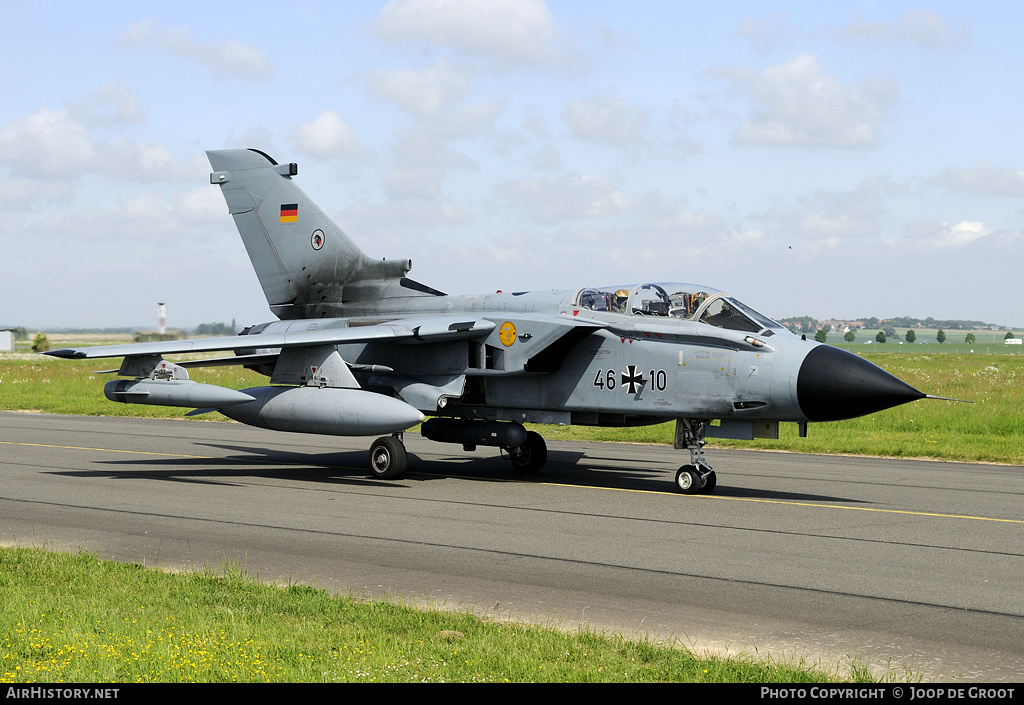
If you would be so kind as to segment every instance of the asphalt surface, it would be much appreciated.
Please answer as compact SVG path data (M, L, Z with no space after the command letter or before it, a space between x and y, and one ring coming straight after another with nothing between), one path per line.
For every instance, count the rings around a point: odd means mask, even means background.
M721 450L707 451L719 479L713 496L685 496L674 493L672 479L684 455L669 448L638 445L549 442L548 466L535 480L518 477L494 448L468 453L409 434L410 472L398 481L377 482L365 470L369 440L268 432L236 424L60 416L0 412L0 541L63 550L88 549L103 557L169 568L238 565L266 580L299 581L368 597L382 596L570 627L581 623L605 631L677 640L699 652L727 650L843 668L851 660L933 681L1024 681L1024 469L1007 466Z

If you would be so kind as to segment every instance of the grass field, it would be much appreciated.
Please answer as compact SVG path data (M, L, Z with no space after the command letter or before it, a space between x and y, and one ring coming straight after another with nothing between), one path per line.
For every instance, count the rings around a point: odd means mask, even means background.
M972 405L926 399L858 419L811 425L808 438L797 438L796 424L782 424L779 441L728 441L713 439L710 447L760 448L818 453L861 454L900 457L922 457L951 460L995 462L1024 465L1024 356L1013 354L933 354L917 345L914 353L865 353L861 355L926 393L973 401ZM104 361L71 361L30 354L0 356L0 409L54 413L142 417L185 418L186 409L112 403L103 398L102 385L113 376L94 373ZM639 428L615 429L584 427L543 427L541 431L547 438L672 444L672 424ZM266 378L241 368L223 367L191 370L192 379L237 389L266 384ZM214 412L200 419L224 419Z
M872 674L857 664L767 664L751 658L700 657L680 647L598 634L585 629L565 631L446 610L422 610L387 601L364 601L303 586L264 585L236 570L170 574L129 564L102 561L87 553L74 555L19 548L0 549L0 683L155 682L683 682L810 683L828 681L912 680L911 673Z

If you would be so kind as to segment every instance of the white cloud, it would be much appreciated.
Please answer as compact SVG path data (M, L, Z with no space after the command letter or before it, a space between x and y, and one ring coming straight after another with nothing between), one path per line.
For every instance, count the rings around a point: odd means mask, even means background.
M25 178L9 178L2 178L2 188L0 188L0 207L7 212L29 211L38 203L60 204L70 201L74 192L73 186L65 181Z
M546 119L541 115L534 113L525 118L522 123L523 128L536 136L545 139L549 139L553 137L554 133L548 124Z
M411 126L397 131L391 149L393 160L380 182L384 195L391 200L416 199L435 199L441 197L441 184L449 169L478 169L478 162L450 146L450 142L457 140L472 140L495 133L495 122L505 109L503 103L495 102L461 105L457 104L472 90L471 69L443 59L432 66L418 69L380 70L362 79L367 90L379 98L393 103L417 118Z
M381 180L380 185L383 193L389 200L426 199L431 200L440 198L442 194L441 183L447 170L439 166L424 165L398 164L388 169Z
M812 54L802 54L785 63L766 68L759 76L749 69L719 69L711 73L727 78L736 89L754 101L756 107L750 119L738 127L733 136L734 141L740 145L851 148L876 147L879 142L879 128L887 121L898 92L893 80L875 74L864 80L856 87L842 84L836 78L824 75L818 61Z
M551 145L546 145L532 154L531 158L531 167L539 171L558 171L565 168L559 152L556 148Z
M102 144L104 154L108 155L100 172L112 178L123 179L127 178L146 182L168 180L179 180L194 181L198 173L191 168L181 164L166 145L158 142L142 142L126 139L119 139L112 145Z
M994 166L986 161L972 168L948 167L939 175L929 180L933 184L945 187L950 190L976 194L1017 198L1024 197L1024 170Z
M399 163L435 166L447 168L460 168L475 169L479 166L477 162L446 144L447 135L438 132L433 124L417 124L396 134L394 153Z
M298 124L293 133L293 139L296 149L301 153L316 159L359 159L366 155L366 151L357 138L351 126L344 122L338 114L329 110L325 110L311 122Z
M391 102L410 113L420 116L438 116L448 110L468 93L472 85L469 70L447 61L440 61L433 66L417 69L379 70L368 76L364 82L368 90L379 98Z
M593 24L595 33L600 43L600 50L603 52L610 50L635 50L641 47L642 44L634 33L628 30L621 30L614 28L599 20L595 20Z
M876 241L880 237L884 212L883 200L885 196L899 192L901 187L892 183L885 177L869 177L864 179L853 190L841 191L818 189L809 196L800 198L794 207L775 207L752 218L771 225L772 238L781 245L797 248L796 254L802 258L825 251L832 251L846 243L862 247L869 242Z
M906 234L911 242L919 243L927 247L943 249L963 248L991 235L996 231L992 228L986 227L982 221L964 221L954 224L946 222L940 223L930 218L922 217L913 220L906 228Z
M335 221L371 256L410 256L420 252L429 253L429 259L438 264L450 263L449 259L439 249L439 239L435 237L425 237L424 233L433 228L449 228L473 223L473 214L462 205L449 200L439 199L409 199L378 204L372 204L360 201L336 214Z
M158 142L142 143L123 138L111 143L94 139L83 125L73 119L69 111L43 108L38 112L0 127L0 166L7 166L15 177L75 180L86 174L98 174L125 180L146 181L192 179L196 173L174 158L166 146Z
M651 144L645 136L648 114L644 111L630 106L626 101L616 98L598 98L594 97L570 101L565 105L562 116L569 125L576 138L603 144L628 151L650 148Z
M673 205L672 209L667 212L648 216L642 219L636 229L636 239L656 240L663 244L667 242L680 243L685 241L688 246L688 252L703 252L709 250L726 253L731 245L743 242L749 243L761 238L760 231L753 230L741 232L730 229L720 215L714 212L698 210L677 205Z
M790 36L796 32L787 25L789 18L788 12L775 13L768 17L758 18L744 18L733 31L734 35L746 38L757 51L764 52L774 49L779 40Z
M430 0L392 0L383 9L373 24L374 31L381 40L393 43L410 41L430 43L448 47L460 52L491 60L501 65L525 63L530 64L558 64L575 63L580 60L575 51L565 48L571 43L556 28L551 14L542 0Z
M971 34L966 24L961 22L958 28L952 27L931 10L910 11L897 22L855 22L836 29L830 30L828 34L842 41L856 40L861 41L873 41L888 44L912 43L928 49L946 49L971 45Z
M498 185L495 189L502 197L511 201L529 220L540 223L552 223L577 219L602 219L628 212L633 201L618 188L615 176L611 174L591 175L582 175L577 172L570 172L551 178L539 179L535 178L513 181Z
M442 119L419 121L407 129L397 131L391 151L394 158L381 181L382 190L389 199L436 199L442 194L441 184L446 174L453 169L477 170L480 165L478 161L451 147L447 142L457 138L468 138L490 130L498 111L497 106L485 105L467 107L453 112Z
M83 125L71 119L67 110L42 109L36 113L7 124L0 128L0 163L9 166L15 174L39 178L72 178L82 171L93 166L98 161L96 144Z
M966 23L960 22L958 28L953 27L932 11L928 9L908 12L898 21L855 21L839 27L830 27L819 30L801 30L791 24L789 13L782 12L759 18L748 17L741 20L733 31L734 35L747 39L758 52L766 52L775 48L780 42L796 39L808 41L825 40L844 43L861 42L889 45L914 45L931 50L941 50L971 46L971 33Z
M146 50L162 49L180 57L197 62L206 67L215 77L226 78L269 79L273 74L273 68L257 49L235 41L223 39L213 43L206 43L196 40L190 30L183 28L164 29L156 18L151 18L130 25L115 41L115 45Z
M225 220L226 207L219 187L205 186L177 193L171 197L169 209L181 223L206 227L214 223L221 225L225 231L230 231L230 223Z
M144 123L148 111L139 104L134 94L128 86L120 81L113 81L102 86L90 96L90 101L71 104L70 111L73 117L91 125L138 124Z
M166 194L153 193L119 197L114 204L106 208L89 209L70 214L51 214L31 220L31 231L47 233L50 241L81 244L89 248L104 244L117 244L125 246L129 252L141 243L143 247L157 246L160 241L174 242L179 252L192 247L206 247L213 227L226 233L231 231L222 196L214 186Z
M466 139L489 134L494 132L496 120L503 114L505 107L504 102L489 102L466 105L457 108L436 119L432 119L424 122L435 132L446 139Z

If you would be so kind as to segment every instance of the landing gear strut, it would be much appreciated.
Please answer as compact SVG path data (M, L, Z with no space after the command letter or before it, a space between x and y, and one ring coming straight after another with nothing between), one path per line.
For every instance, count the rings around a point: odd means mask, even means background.
M705 434L705 420L680 418L676 420L675 441L674 445L676 449L688 449L690 453L690 464L680 467L675 478L676 489L683 494L710 494L716 486L717 482L715 472L705 460L703 453L703 447L706 443Z
M407 453L400 434L389 436L380 437L371 445L369 453L369 464L371 472L376 478L388 480L400 477L405 471L407 467Z

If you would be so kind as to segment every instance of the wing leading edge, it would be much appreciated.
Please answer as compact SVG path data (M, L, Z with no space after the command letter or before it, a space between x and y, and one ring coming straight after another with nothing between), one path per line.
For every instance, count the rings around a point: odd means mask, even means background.
M77 348L68 348L48 351L44 354L67 359L86 359L196 353L244 349L275 349L388 341L407 343L441 342L485 336L495 329L495 323L485 319L473 319L464 317L436 317L403 319L375 325L352 327L327 320L309 322L317 328L294 331L260 333L247 335Z

